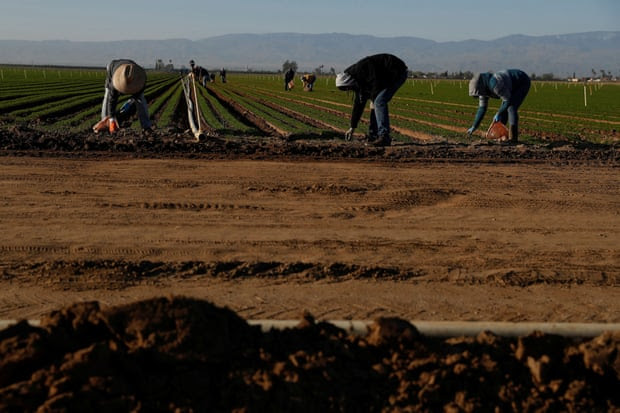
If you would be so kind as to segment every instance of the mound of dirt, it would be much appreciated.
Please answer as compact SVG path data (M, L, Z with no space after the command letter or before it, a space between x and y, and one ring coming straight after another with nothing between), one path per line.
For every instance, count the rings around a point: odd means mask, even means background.
M178 297L159 298L104 310L95 302L76 304L51 313L42 319L40 328L22 322L0 332L0 411L377 411L384 410L433 411L615 411L620 408L620 334L605 334L593 339L577 340L537 333L519 338L507 338L484 333L476 337L434 338L420 335L414 326L403 320L385 318L376 320L365 337L353 336L330 324L315 322L311 315L305 314L296 328L263 333L228 309L217 307L208 302Z
M579 142L560 141L541 145L528 145L504 146L490 142L472 142L468 144L441 142L430 143L404 142L394 142L390 148L376 148L359 142L351 143L336 139L334 134L326 136L250 137L223 138L211 136L198 143L187 132L175 130L161 130L149 133L138 132L131 130L121 130L116 135L87 133L70 133L59 131L40 131L21 124L8 128L0 128L0 154L36 154L40 156L84 157L130 156L136 158L157 158L161 157L227 159L262 159L371 160L395 162L432 161L521 162L541 161L562 164L580 162L616 164L620 158L617 145L608 145Z

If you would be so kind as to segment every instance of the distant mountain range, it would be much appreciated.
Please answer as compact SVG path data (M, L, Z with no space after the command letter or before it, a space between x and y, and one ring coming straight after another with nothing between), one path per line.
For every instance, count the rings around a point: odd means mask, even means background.
M620 32L595 32L542 36L513 35L489 41L471 40L447 42L440 42L414 37L379 37L338 33L322 34L279 33L269 34L231 34L192 41L185 39L109 41L101 42L0 40L0 63L36 65L58 65L104 67L112 58L129 57L148 67L154 67L158 58L166 64L170 62L176 67L187 66L189 60L194 59L199 64L212 69L247 70L256 71L281 69L286 60L295 61L301 71L309 71L322 65L324 71L335 70L340 71L364 56L384 52L396 54L404 60L411 70L427 72L446 72L498 70L504 68L516 67L538 75L553 73L557 76L592 76L592 68L599 74L601 69L620 77Z

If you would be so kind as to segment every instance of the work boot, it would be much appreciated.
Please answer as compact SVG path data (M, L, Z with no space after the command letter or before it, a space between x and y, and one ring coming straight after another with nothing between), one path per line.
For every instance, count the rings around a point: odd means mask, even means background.
M517 144L518 142L518 125L512 125L511 123L509 130L509 136L508 143L513 144Z
M378 137L376 137L378 138L370 142L371 145L377 147L390 146L391 144L391 137L388 135L383 135Z
M367 135L365 136L364 141L367 142L373 142L377 140L378 139L378 135L376 131L370 130L369 130Z

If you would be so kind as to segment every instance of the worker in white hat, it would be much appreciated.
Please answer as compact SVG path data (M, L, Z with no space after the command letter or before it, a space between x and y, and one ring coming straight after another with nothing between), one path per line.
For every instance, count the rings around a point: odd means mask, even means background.
M354 101L349 129L345 133L345 140L351 140L354 131L362 115L367 101L371 100L370 123L368 138L369 143L375 146L391 146L390 127L388 108L388 103L406 80L408 72L408 68L402 60L392 54L378 54L363 58L336 76L336 87L341 90L350 90L355 92Z
M137 112L143 130L150 131L152 124L148 112L148 105L144 94L144 90L146 85L146 73L144 69L134 61L127 59L112 60L107 66L106 73L105 90L101 114L101 121L97 123L93 129L97 132L107 129L111 132L115 132L119 126L119 122L126 120L135 113ZM121 95L131 95L119 111L116 110L118 100Z

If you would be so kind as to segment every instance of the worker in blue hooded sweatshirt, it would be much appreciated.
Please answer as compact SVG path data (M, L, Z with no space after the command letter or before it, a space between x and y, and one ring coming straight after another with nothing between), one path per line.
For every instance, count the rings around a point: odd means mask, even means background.
M487 110L489 97L503 100L500 107L494 117L494 122L501 122L504 124L509 124L509 138L508 142L514 144L518 142L519 131L518 126L518 109L525 99L529 91L531 83L529 76L524 72L518 69L509 69L493 73L489 72L476 74L471 80L469 84L469 94L470 96L479 98L479 105L473 125L466 131L470 136L479 126Z

